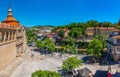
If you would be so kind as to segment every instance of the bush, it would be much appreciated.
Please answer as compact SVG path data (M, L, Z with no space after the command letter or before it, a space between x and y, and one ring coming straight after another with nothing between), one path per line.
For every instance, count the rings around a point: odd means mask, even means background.
M32 77L61 77L59 74L59 73L52 71L44 71L41 70L37 71L33 73L32 72Z
M71 57L65 60L62 65L62 69L68 71L74 70L73 69L78 67L82 65L82 60L77 59L77 57L73 57L75 56Z

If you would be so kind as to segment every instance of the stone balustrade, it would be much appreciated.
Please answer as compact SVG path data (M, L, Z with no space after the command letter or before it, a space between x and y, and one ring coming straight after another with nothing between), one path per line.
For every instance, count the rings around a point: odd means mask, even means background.
M1 30L0 33L0 45L8 43L14 41L16 41L16 32L11 30Z
M3 23L0 23L0 28L3 29L17 29L17 27L13 26L15 25L11 26Z

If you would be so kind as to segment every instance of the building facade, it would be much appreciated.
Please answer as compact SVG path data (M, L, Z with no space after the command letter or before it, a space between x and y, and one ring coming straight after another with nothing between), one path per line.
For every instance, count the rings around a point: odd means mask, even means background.
M18 56L22 53L26 51L27 47L27 42L26 38L25 31L24 27L20 25L19 21L18 21L13 17L12 13L12 9L10 6L8 9L8 14L5 20L0 23L0 70L1 70L9 64Z
M107 45L108 51L111 55L114 61L118 61L120 58L120 31L119 30L115 30L117 31L114 31L110 33L110 37L108 37L107 41Z
M110 31L111 32L115 30L119 30L113 27L107 27L109 28L105 27L95 27L97 28L92 27L88 27L86 30L85 34L89 36L96 35L94 34L99 34L104 35L108 37L110 35Z

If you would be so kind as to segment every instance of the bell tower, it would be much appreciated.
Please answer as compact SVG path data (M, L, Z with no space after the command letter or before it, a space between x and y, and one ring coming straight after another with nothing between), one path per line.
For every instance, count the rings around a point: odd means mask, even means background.
M9 7L7 13L8 13L7 16L4 21L1 22L9 25L13 27L18 27L19 25L19 21L17 21L14 17L12 13L13 12L12 9L10 1L9 3Z
M12 8L10 6L8 9L8 16L12 16Z

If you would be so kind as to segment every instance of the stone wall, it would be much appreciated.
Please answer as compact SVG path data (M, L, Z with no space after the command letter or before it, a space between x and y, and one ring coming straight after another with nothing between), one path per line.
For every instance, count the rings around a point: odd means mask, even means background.
M1 45L0 46L0 70L1 70L6 66L10 64L16 57L16 41L14 41L7 44Z

